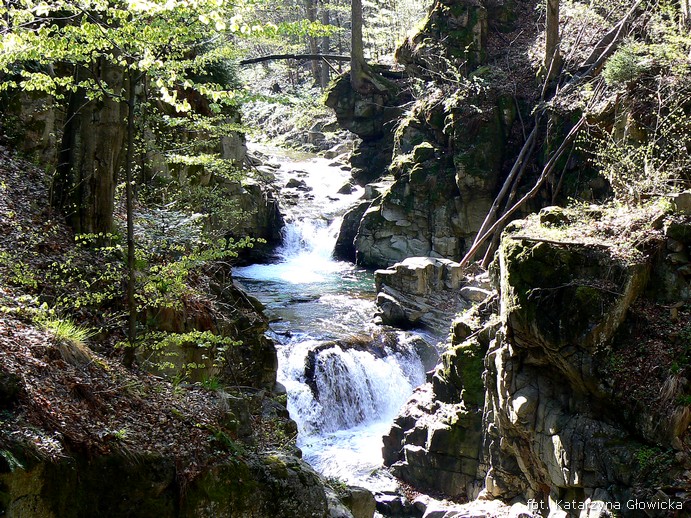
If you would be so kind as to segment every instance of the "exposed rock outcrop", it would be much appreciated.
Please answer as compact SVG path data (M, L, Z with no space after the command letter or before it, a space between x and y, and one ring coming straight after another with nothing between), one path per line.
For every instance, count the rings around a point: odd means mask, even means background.
M399 414L384 441L383 456L385 465L390 466L395 475L423 490L440 492L454 497L475 498L484 485L478 476L482 457L484 385L483 386L484 357L498 326L498 320L491 310L497 304L494 297L453 322L450 342L433 374L431 381L418 388Z
M273 517L292 518L296 517L323 518L329 517L350 518L354 516L344 507L329 503L322 478L300 459L282 454L258 456L251 454L240 460L228 460L209 469L183 488L176 479L176 467L172 459L153 454L139 455L134 459L127 455L116 454L88 459L78 456L57 463L43 462L27 464L9 469L5 461L0 468L0 511L9 516L30 516L40 518L74 518L92 516L96 513L111 517L134 515L144 518L203 517L230 516L241 518Z
M377 305L382 323L402 327L425 327L438 330L446 328L456 313L471 306L473 302L481 302L491 294L488 276L480 274L474 277L466 276L459 264L449 260L426 257L410 257L390 268L375 271L375 283L377 295Z
M493 91L444 101L444 93L440 90L416 105L411 115L399 125L396 134L395 159L390 168L395 178L393 185L363 215L355 242L357 264L374 267L387 267L410 256L430 256L458 260L479 228L490 206L499 176L507 139L515 116L515 110L501 108L508 101Z
M511 30L515 5L511 2L476 1L448 2L435 2L423 28L399 49L398 59L412 77L425 80L426 95L407 106L405 117L401 108L391 109L404 103L400 94L385 92L376 94L383 98L369 99L351 91L347 77L342 78L331 92L327 104L336 110L339 123L359 134L364 142L351 158L357 182L370 181L385 173L394 174L394 184L363 213L354 241L357 263L369 267L388 267L410 256L427 256L459 260L478 230L491 204L500 176L516 113L514 94L505 90L502 80L493 76L497 71L491 67L479 67L486 59L487 34L490 23L501 30ZM354 227L352 214L344 231L348 244ZM365 168L370 172L358 176L360 168Z
M282 239L281 230L285 224L280 210L279 203L273 191L267 186L253 180L246 180L242 182L224 182L220 188L224 191L224 197L227 203L237 211L241 211L238 217L233 218L231 224L222 228L226 233L226 237L240 239L248 236L265 241L254 243L253 247L239 250L241 262L262 262L267 260L272 254L276 246L280 244Z
M404 113L402 106L410 100L410 95L401 84L381 78L381 83L386 87L369 93L361 93L353 90L349 74L344 74L335 81L328 92L325 104L335 111L339 125L357 135L362 140L353 151L351 159L353 181L361 185L374 181L385 174L390 163L393 146L393 132L396 122Z
M688 218L679 214L664 217L653 209L623 213L610 208L577 212L551 209L532 219L512 224L503 238L495 271L500 294L498 314L493 316L486 302L454 323L451 341L430 383L417 390L385 438L384 457L396 475L413 484L471 498L479 494L508 501L515 498L536 500L539 508L563 516L579 516L579 508L568 502L618 509L623 516L641 516L628 502L664 501L668 507L647 512L649 516L667 516L669 504L678 509L691 504L686 490L691 482L688 429L691 417L687 402L691 392L686 347L675 337L688 332L688 277L680 264L674 264L675 250L689 251Z
M486 2L474 0L450 1L446 0L437 2L425 21L424 27L398 49L396 55L397 60L406 66L406 69L411 75L433 79L435 71L455 67L471 71L484 61L486 54L486 47L488 28L488 8L483 4L495 4L495 2ZM498 2L502 7L505 2Z

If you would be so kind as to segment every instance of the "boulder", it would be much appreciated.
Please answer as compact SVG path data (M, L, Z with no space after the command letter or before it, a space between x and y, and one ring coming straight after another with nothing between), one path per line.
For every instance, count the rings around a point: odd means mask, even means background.
M354 241L357 234L358 228L363 215L367 210L372 202L366 200L360 202L344 214L336 243L334 247L334 257L341 260L354 262L356 255Z
M390 268L375 271L375 285L377 293L377 305L382 323L402 327L423 326L441 335L448 327L448 323L457 312L467 308L474 302L484 299L494 293L473 285L473 280L465 278L459 264L449 260L429 257L409 257L403 261L394 265Z
M356 486L348 486L341 498L344 505L349 509L352 514L353 518L372 518L376 509L376 503L374 495L367 489Z
M264 518L275 517L292 518L296 516L318 518L327 516L329 505L321 478L304 461L282 454L258 456L248 454L243 460L233 459L203 468L199 476L186 485L183 494L176 479L176 470L173 461L156 454L138 454L135 459L117 454L105 455L90 459L77 455L69 460L32 462L9 472L0 472L0 510L10 516L62 517L75 518L93 515L94 511L104 516L130 516L165 518L182 518L223 516ZM342 518L353 518L349 512ZM63 498L68 493L72 498Z

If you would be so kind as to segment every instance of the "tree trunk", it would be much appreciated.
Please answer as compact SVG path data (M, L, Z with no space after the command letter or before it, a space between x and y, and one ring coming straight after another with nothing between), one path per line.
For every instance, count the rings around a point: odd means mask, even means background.
M315 1L317 0L305 0L305 7L307 19L311 22L316 22L317 18L317 11ZM317 61L311 61L311 69L313 78L316 83L320 83L321 79L321 64ZM312 54L318 54L318 49L317 40L313 35L308 35L309 51Z
M68 107L60 154L60 161L54 181L52 200L54 205L65 212L69 223L77 234L107 234L112 231L115 187L117 179L117 172L121 164L124 140L126 131L125 124L126 104L110 97L88 101L84 91L80 90L71 96ZM124 71L101 58L89 73L118 96L124 83ZM84 76L86 71L80 71Z
M547 0L546 19L546 37L544 63L544 67L546 71L548 80L554 78L558 73L561 66L559 23L559 0Z
M127 229L127 267L128 273L127 294L128 316L128 346L125 350L123 362L127 367L131 367L135 361L137 311L135 295L135 252L133 207L134 199L132 170L134 158L134 135L135 131L134 118L136 103L136 89L137 83L134 77L134 72L129 71L129 90L127 106L127 149L125 166Z
M691 28L691 0L680 0L681 14L681 23L684 28Z
M362 4L361 0L352 0L351 5L351 23L352 27L351 32L351 85L354 90L358 92L362 91L364 86L365 72L365 67L363 39L362 31L363 27L362 12Z
M321 23L326 26L330 24L330 14L329 7L326 0L321 0ZM330 79L330 69L324 62L321 67L321 86L324 90L328 86ZM321 42L321 54L329 54L331 42L329 36L323 36Z

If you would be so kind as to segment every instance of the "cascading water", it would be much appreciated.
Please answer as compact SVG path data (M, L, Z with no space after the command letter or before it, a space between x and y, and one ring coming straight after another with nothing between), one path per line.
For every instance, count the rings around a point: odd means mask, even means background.
M384 475L371 475L381 464L381 438L387 431L396 413L415 387L424 382L424 367L419 355L421 340L407 333L390 331L384 333L371 323L374 308L372 275L348 263L334 261L331 256L343 212L360 196L361 190L349 195L335 195L337 189L348 180L348 174L322 158L296 160L284 158L277 176L285 181L299 171L313 196L312 200L303 200L288 212L283 245L278 251L279 259L276 263L237 268L233 274L245 287L265 304L267 313L272 320L271 328L278 345L279 365L278 380L287 388L289 412L299 427L298 443L306 460L324 475L337 477L351 484L365 485L373 489L393 489L394 483Z

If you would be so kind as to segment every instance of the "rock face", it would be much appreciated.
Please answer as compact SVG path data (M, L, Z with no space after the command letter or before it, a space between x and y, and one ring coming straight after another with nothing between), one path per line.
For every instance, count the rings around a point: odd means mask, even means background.
M431 72L453 65L467 69L474 69L484 61L488 27L488 9L482 4L494 4L494 2L471 0L451 1L445 0L437 2L426 20L423 29L409 39L397 50L396 57L398 61L406 65L406 70L413 76L433 78Z
M597 349L612 339L632 303L645 287L649 268L647 263L619 264L604 251L575 246L566 250L544 243L516 240L510 237L504 240L500 254L502 340L496 342L486 359L489 377L497 380L497 386L488 386L487 414L497 433L488 435L491 467L486 478L487 492L493 496L527 495L531 498L545 497L545 487L557 498L571 494L580 499L591 498L598 491L610 487L613 481L630 487L634 464L631 445L625 445L626 433L602 416L602 408L613 395L605 388L598 366ZM610 498L622 499L627 494L610 494Z
M137 456L136 460L121 455L110 455L89 460L79 457L57 463L37 463L25 469L8 470L5 464L0 467L0 511L8 516L29 516L39 518L74 518L98 515L110 517L130 516L166 518L231 516L241 518L275 517L292 518L296 517L323 518L331 516L323 481L308 465L299 459L281 454L258 456L251 455L248 461L231 460L211 468L182 489L176 480L176 467L172 461L160 456L150 454ZM339 518L352 518L351 513L340 511Z
M484 368L483 359L498 325L498 318L492 316L492 309L496 304L496 297L467 312L465 316L454 321L449 347L442 355L442 360L435 370L431 381L417 389L394 422L389 434L384 437L383 457L385 465L390 466L395 475L421 489L442 492L450 496L475 498L483 487L478 475L482 458L484 385L482 379Z
M486 301L454 322L449 346L429 383L416 391L384 439L384 459L396 475L419 487L471 498L481 495L504 500L535 499L557 516L575 516L567 501L618 508L624 516L640 516L638 509L626 508L626 502L657 500L687 506L691 467L689 444L691 373L684 346L676 337L688 333L688 277L674 254L689 251L688 216L668 215L665 224L659 214L627 215L619 227L604 213L588 216L611 226L599 239L586 239L574 213L546 211L538 218L512 224L502 239L499 257L493 268L500 294L498 302ZM643 221L656 221L655 227L639 235L637 249L624 244L621 236L631 235ZM543 238L541 233L558 226L566 237L559 241ZM649 512L648 516L668 516L665 511Z
M357 264L374 267L387 267L409 256L430 256L458 260L479 228L491 204L501 170L507 140L516 114L504 94L490 91L444 101L445 94L440 90L417 104L410 115L400 123L395 136L394 159L390 167L396 182L364 213L355 240Z
M335 81L328 93L325 104L335 111L339 125L357 135L362 140L353 151L351 159L353 181L361 185L371 182L385 174L390 163L393 146L393 130L396 120L404 114L401 106L411 99L403 86L381 77L381 84L366 93L355 92L352 88L349 74L344 74Z
M265 243L255 243L252 248L246 248L239 251L241 262L259 262L266 261L271 255L276 246L280 244L282 239L281 230L285 224L279 207L279 203L273 192L265 186L255 181L247 180L241 183L237 182L231 182L225 185L225 199L241 212L240 218L235 218L232 226L224 228L227 237L238 239L248 236L263 239Z
M151 327L166 333L210 332L217 336L228 337L238 344L221 351L217 349L218 345L199 344L192 340L180 343L174 340L162 347L142 347L138 353L144 368L169 377L184 376L195 382L216 377L223 382L273 390L276 382L277 358L274 342L265 336L269 325L260 302L235 285L227 267L220 266L209 286L211 299L203 303L183 304L178 308L164 307L150 312L147 318ZM213 359L219 354L224 358L220 366ZM191 363L205 367L190 369L185 368Z
M375 281L379 313L382 323L401 327L422 326L432 329L444 329L456 313L471 306L471 302L481 302L491 294L486 276L479 275L475 278L465 276L459 264L449 260L426 257L410 257L390 268L375 271Z
M465 0L461 2L436 2L422 30L402 46L397 56L410 75L427 81L425 96L414 102L404 116L391 106L403 104L399 94L381 91L371 98L352 92L347 78L342 78L332 91L327 104L336 110L339 122L364 140L351 159L355 180L362 184L386 173L394 176L394 184L363 213L354 240L356 263L375 268L388 267L410 256L427 256L459 260L478 230L492 202L516 113L513 95L503 91L491 77L491 67L479 67L485 61L488 29L490 24L503 30L510 26L514 6L512 2ZM454 65L461 69L458 77L445 76ZM344 240L349 243L354 223L349 221ZM458 89L459 82L467 81L481 86Z

